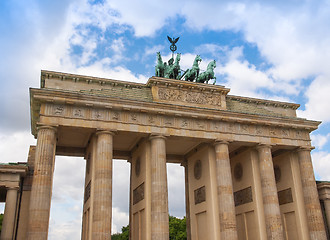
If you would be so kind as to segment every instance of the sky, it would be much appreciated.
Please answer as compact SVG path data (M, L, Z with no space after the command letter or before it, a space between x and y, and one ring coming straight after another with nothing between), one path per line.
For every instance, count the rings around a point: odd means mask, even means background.
M37 143L31 134L30 124L29 87L40 88L40 73L41 69L144 83L153 75L156 62L156 52L160 51L164 61L169 59L171 54L167 37L180 37L177 45L181 58L181 69L190 68L194 58L198 53L203 60L200 65L201 70L206 70L207 63L214 59L217 63L216 73L217 83L231 89L229 94L242 96L293 102L301 105L297 112L298 117L322 121L318 129L311 134L312 144L315 148L312 153L315 175L318 180L330 180L330 0L279 0L275 1L241 0L208 0L198 1L194 0L168 1L142 0L137 1L121 0L113 1L101 0L0 0L0 146L1 162L23 162L27 160L29 145ZM85 162L82 158L56 157L49 239L80 239ZM113 215L113 232L120 231L121 227L128 224L128 191L129 165L124 161L114 160ZM169 206L171 214L180 217L184 215L184 183L183 167L168 163ZM175 179L182 179L182 184L176 184Z

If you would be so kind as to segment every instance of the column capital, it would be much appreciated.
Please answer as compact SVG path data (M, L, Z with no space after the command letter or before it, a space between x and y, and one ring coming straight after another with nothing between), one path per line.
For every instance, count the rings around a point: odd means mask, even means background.
M53 130L56 134L57 132L57 127L59 126L53 125L39 125L37 128L37 132L39 132L39 130L46 129Z
M165 141L166 137L167 136L160 134L150 134L149 139L149 140L158 139L159 138L160 139L164 139Z
M10 187L6 187L7 192L9 190L14 190L18 191L19 189L19 187L15 187L11 186Z
M116 134L116 131L112 130L98 129L97 128L96 135L97 136L103 134L109 134L113 136Z
M226 140L216 139L213 144L215 146L221 144L229 145L231 141Z
M267 148L271 149L272 147L272 145L270 144L266 144L260 143L258 144L257 144L256 148L258 151L262 149Z

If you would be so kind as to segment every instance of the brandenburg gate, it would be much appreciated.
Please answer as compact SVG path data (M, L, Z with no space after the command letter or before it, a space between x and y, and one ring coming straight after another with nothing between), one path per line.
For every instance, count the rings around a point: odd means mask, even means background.
M146 84L47 71L41 71L41 88L30 88L32 134L37 138L37 145L31 148L30 154L34 167L32 173L33 181L23 194L28 194L26 207L21 207L28 219L21 233L22 239L37 240L47 239L51 201L55 155L76 156L84 157L86 164L82 233L82 240L111 239L112 197L112 159L126 159L130 164L130 240L169 240L168 199L167 174L166 163L179 163L185 168L185 193L188 240L268 239L285 240L326 240L326 225L322 213L330 215L330 192L326 193L322 209L312 166L310 133L321 123L296 117L297 104L229 95L229 89L222 86L156 77L151 77ZM329 185L323 184L321 189L329 189Z

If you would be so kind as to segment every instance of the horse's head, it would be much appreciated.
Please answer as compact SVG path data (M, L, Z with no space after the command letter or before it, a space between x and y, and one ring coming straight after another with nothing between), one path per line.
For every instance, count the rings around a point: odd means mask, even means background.
M214 60L212 62L211 60L211 64L210 62L212 68L216 68L216 61Z
M201 58L200 55L197 55L195 59L196 62L199 62L203 60Z

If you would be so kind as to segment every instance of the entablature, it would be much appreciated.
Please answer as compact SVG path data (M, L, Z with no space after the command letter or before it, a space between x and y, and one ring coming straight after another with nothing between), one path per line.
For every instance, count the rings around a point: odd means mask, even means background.
M65 124L68 126L75 125L78 127L88 126L98 128L102 125L105 128L126 131L137 131L150 132L157 129L161 132L168 131L168 134L175 134L179 136L188 132L193 136L197 133L203 138L216 138L217 134L227 135L228 140L251 139L255 139L252 141L260 141L260 137L265 138L266 142L278 143L285 139L291 141L293 145L297 143L293 141L301 141L306 142L301 145L310 145L309 133L317 128L320 122L297 118L293 118L264 116L213 109L178 105L160 102L140 102L127 99L112 98L50 89L31 89L31 101L32 129L34 136L36 132L37 123L58 125Z

